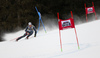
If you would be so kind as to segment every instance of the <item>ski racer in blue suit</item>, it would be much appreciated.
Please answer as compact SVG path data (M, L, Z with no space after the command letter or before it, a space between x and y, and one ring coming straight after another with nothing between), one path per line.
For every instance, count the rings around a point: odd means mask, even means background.
M15 40L17 41L26 36L27 36L26 39L29 39L27 38L33 34L33 29L35 32L34 37L36 37L36 33L37 33L35 26L34 27L30 21L28 24L28 25L25 30L26 33L22 36Z

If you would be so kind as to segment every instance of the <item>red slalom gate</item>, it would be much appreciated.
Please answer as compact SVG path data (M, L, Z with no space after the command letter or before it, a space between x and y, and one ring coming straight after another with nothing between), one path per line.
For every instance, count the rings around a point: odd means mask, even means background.
M62 43L61 38L61 34L60 30L71 28L74 28L76 37L78 48L79 49L80 49L78 39L76 29L74 23L74 21L72 11L71 12L71 18L64 20L59 19L59 13L57 13L58 20L59 28L59 33L60 41L61 51L62 53Z
M95 13L94 3L92 1L92 5L94 6L90 7L86 7L86 3L83 5L85 5L86 17L86 21L88 22L87 14L89 14L94 13L95 15L96 20L97 20L96 11Z

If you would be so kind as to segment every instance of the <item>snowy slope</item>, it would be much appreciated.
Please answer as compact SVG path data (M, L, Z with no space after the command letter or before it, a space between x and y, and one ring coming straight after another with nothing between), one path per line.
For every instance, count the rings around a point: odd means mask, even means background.
M29 40L25 40L25 38L21 39L19 42L11 41L10 40L15 38L23 34L24 32L24 30L20 31L16 33L14 33L4 34L6 35L2 38L4 38L8 41L2 42L0 44L0 58L100 58L100 29L99 24L100 26L100 20L96 20L96 21L85 23L86 24L76 25L76 28L79 41L80 46L80 50L78 50L75 34L74 29L68 29L61 31L62 37L62 42L63 52L61 52L60 47L59 32L59 30L57 29L50 32L48 31L47 33L41 32L40 31L35 39L32 34L32 36L31 36Z

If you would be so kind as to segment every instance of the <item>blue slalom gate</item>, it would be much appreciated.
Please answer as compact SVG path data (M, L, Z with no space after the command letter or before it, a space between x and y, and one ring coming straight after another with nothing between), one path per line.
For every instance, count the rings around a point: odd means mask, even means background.
M40 22L41 22L45 31L46 34L46 30L41 17L41 14L38 10L36 6L35 7L35 8L39 16L39 24L37 32L38 33L40 26Z

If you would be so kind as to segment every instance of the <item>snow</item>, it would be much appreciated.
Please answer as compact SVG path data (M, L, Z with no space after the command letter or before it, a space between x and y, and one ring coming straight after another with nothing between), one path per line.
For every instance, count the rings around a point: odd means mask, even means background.
M37 36L38 37L33 37L33 34L28 40L24 38L20 40L17 42L11 39L15 39L15 38L20 36L24 34L24 30L22 30L18 32L13 33L9 33L5 34L3 38L5 38L6 41L4 42L0 42L0 58L100 58L100 34L99 36L100 32L100 26L99 28L100 23L100 20L96 20L94 21L78 25L76 25L76 29L77 33L80 46L80 49L78 50L77 42L76 39L74 29L68 29L61 31L62 45L63 52L61 52L60 45L59 33L59 29L56 29L52 31L47 31L47 33L43 32L45 31L40 31Z

